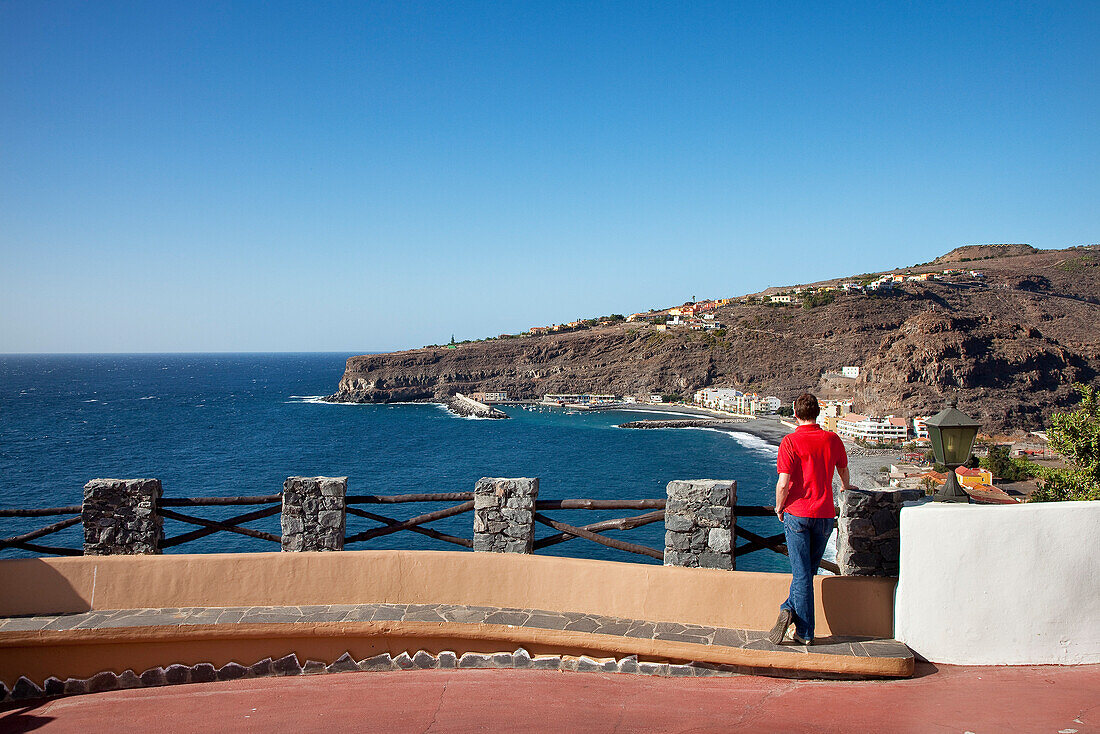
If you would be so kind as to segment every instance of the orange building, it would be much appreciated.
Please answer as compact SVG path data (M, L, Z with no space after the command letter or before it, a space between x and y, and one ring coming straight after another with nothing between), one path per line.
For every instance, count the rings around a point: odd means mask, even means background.
M975 487L981 485L993 486L993 475L988 469L973 469L960 467L955 470L959 483L967 487Z

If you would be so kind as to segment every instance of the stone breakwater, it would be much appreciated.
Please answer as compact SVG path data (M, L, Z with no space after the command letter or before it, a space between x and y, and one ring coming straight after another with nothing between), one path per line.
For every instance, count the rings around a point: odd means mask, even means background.
M460 393L457 393L445 402L447 407L451 412L464 417L475 417L480 418L503 419L510 417L502 411L468 397Z
M721 427L748 422L744 419L692 419L670 420L650 419L644 420L632 421L618 425L619 428L652 429L671 428Z

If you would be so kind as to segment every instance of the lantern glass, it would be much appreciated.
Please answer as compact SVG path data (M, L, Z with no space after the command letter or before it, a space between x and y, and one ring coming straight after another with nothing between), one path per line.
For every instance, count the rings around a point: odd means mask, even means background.
M961 465L968 461L977 432L977 428L967 427L940 428L944 459L942 463L949 466Z

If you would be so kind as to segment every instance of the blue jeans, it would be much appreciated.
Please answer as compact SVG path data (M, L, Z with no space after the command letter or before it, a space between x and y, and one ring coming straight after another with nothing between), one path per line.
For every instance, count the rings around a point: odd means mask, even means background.
M801 639L812 640L814 635L814 604L813 579L821 560L834 524L833 518L806 518L784 513L783 526L792 572L792 580L788 599L780 607L791 610L795 626L795 632Z

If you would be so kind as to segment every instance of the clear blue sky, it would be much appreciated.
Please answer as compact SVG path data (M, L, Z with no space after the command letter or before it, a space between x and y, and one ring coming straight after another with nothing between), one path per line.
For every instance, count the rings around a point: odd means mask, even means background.
M580 317L631 311L920 262L967 242L1021 242L1051 248L1100 241L1100 7L1099 3L562 3L44 2L24 0L0 3L0 352L383 350L509 332Z

